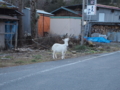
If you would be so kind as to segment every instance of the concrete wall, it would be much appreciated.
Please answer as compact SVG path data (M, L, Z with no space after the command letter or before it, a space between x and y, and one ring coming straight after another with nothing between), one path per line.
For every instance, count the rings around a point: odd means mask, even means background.
M73 35L74 34L76 36L80 35L81 31L81 18L79 17L66 17L62 16L64 17L51 17L50 24L50 32L51 34L64 35L67 33L69 35Z

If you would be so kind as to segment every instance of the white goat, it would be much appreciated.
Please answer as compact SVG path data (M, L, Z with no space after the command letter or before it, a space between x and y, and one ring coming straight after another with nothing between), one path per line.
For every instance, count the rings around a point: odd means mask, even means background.
M69 38L65 38L64 40L63 38L64 44L55 43L52 47L53 55L53 59L57 58L57 54L55 53L60 52L62 53L62 57L60 58L64 59L66 51L67 51L68 44Z

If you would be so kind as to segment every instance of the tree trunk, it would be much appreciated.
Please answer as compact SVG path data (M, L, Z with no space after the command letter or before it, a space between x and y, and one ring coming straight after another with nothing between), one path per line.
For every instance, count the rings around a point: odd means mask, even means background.
M23 37L22 23L22 16L18 16L19 21L18 22L18 38L19 42L18 42L21 47L23 44L23 39L24 35ZM14 3L15 6L20 7L17 9L21 12L22 12L23 6L23 0L15 0Z
M35 38L36 36L36 30L37 32L36 27L36 21L37 23L36 16L36 4L37 0L31 0L30 2L31 14L31 32L32 38Z
M113 1L115 0L111 0L111 4L113 4Z

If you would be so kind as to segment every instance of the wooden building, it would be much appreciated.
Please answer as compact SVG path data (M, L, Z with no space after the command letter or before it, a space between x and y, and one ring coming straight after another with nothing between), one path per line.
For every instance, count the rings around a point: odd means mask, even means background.
M17 10L19 9L15 6L3 1L0 1L0 49L4 49L5 47L10 48L15 48L13 47L17 46L17 36L18 32L17 33L18 29L18 20L17 16L22 15L22 13ZM14 44L13 46L13 42L14 40ZM15 36L16 38L14 38Z

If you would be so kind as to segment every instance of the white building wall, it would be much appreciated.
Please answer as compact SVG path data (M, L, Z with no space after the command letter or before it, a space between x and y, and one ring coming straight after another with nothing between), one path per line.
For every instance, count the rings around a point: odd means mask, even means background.
M81 19L70 19L70 34L75 34L73 35L77 36L81 34Z
M50 32L51 34L64 35L67 33L69 35L73 35L74 34L76 36L80 35L81 31L81 19L69 18L51 18L50 23Z

